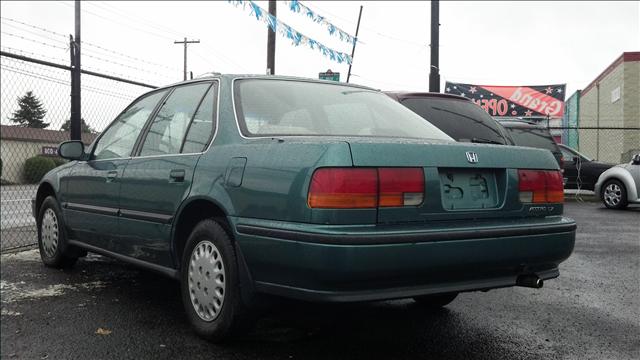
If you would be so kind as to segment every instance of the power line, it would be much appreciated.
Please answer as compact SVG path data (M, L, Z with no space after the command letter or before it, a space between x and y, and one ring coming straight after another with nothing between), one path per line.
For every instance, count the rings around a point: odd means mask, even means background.
M147 31L138 27L133 26L125 22L115 21L117 20L107 18L84 8L82 8L81 11L106 21L108 21L128 27L135 30L143 32L156 37L161 38L164 40L172 40L172 38L152 32ZM63 5L67 7L73 8L73 6L62 2L56 2L54 3Z
M55 48L64 50L68 50L68 48L63 47L51 44L36 40L28 38L18 35L4 31L0 31L0 33L13 37L19 38L25 40L39 44Z
M123 53L108 49L98 45L89 42L83 41L81 45L87 46L94 47L108 53L117 55L121 57L137 61L142 63L159 67L164 68L169 70L173 70L180 71L180 69L175 67L171 67L157 63L152 62L139 58L128 55ZM91 50L94 51L96 50Z
M154 28L167 34L171 34L171 36L182 36L187 35L187 37L198 38L194 34L181 32L159 24L152 22L148 20L143 20L138 18L134 18L130 16L110 5L104 2L100 2L104 9L110 12L119 16L123 16L133 20L134 21L145 24L149 27ZM215 57L226 63L239 68L246 72L248 69L233 60L220 53L214 48L206 43L200 44L209 50L212 54ZM200 56L203 59L213 66L213 64L204 57ZM91 5L98 5L95 3L91 3ZM106 9L107 7L112 10Z
M102 16L84 8L83 7L82 11L102 19L108 21L126 26L132 29L146 33L165 40L173 40L173 38L153 32L147 31L139 27L135 27L127 23L121 22L111 19ZM245 68L229 58L219 53L216 49L209 45L203 43L202 45L211 51L212 55L225 62L236 67L246 70ZM61 2L56 2L68 7L72 7L74 6ZM175 31L170 31L175 34L180 34L179 32ZM140 22L138 18L136 21ZM96 4L88 3L94 5Z
M403 37L389 35L382 33L373 28L365 26L362 26L362 29L368 30L371 33L390 40L404 42L411 45L419 47L428 47L428 43L419 43L401 38ZM313 2L313 6L305 5L313 10L314 7L324 13L341 20L351 25L356 25L356 22L334 14L321 8L317 7L317 2ZM363 46L366 42L362 42ZM358 39L360 40L361 35Z
M63 34L44 28L33 25L16 20L11 18L3 17L0 16L0 20L1 19L21 24L22 25L26 26L56 35L61 36L65 38L68 36L64 34Z
M83 41L83 45L88 46L94 47L109 53L118 55L129 59L138 61L149 65L153 65L171 70L180 70L177 68L172 68L165 65L160 64L152 62L138 58L119 52L108 49L96 44L87 41ZM3 19L8 20L36 29L57 35L60 35L66 38L66 36L62 34L42 28L19 21L8 18L1 17ZM67 42L47 37L42 34L35 33L9 24L5 24L15 28L52 41L58 42L63 44L67 44Z

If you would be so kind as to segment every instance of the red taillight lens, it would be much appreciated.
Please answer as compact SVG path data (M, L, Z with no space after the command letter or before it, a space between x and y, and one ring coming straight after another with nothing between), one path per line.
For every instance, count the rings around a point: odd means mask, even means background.
M519 180L519 198L522 203L562 203L564 199L562 175L560 171L528 170L518 170Z
M373 208L377 207L378 189L377 169L370 168L322 168L315 171L311 181L308 197L308 205L312 208Z
M547 201L549 203L562 203L564 200L563 175L560 171L546 171Z
M312 178L308 195L308 204L310 208L366 208L387 207L418 206L424 201L424 176L422 168L322 168L315 171Z
M420 168L378 168L379 184L379 207L386 207L416 206L421 204L424 198L424 171Z

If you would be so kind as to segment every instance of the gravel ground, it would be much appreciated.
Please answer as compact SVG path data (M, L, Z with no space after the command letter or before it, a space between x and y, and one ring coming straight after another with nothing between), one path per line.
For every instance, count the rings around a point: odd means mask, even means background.
M605 210L599 203L567 202L565 214L577 220L579 227L574 254L562 265L560 278L545 282L544 289L513 288L462 294L447 308L434 312L424 311L409 300L343 305L316 305L297 302L282 301L264 315L252 332L232 343L222 346L207 343L193 334L186 322L176 282L94 254L80 261L74 269L66 272L42 267L36 250L2 256L1 358L6 359L208 358L213 359L421 359L640 359L640 208L618 211Z

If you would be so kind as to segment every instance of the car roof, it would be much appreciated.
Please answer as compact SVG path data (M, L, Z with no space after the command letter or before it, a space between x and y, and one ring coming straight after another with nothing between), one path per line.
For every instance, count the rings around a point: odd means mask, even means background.
M467 101L471 101L471 99L457 95L433 92L419 92L397 91L382 91L386 94L396 99L419 98L436 98L458 100Z
M209 73L189 80L174 83L157 88L156 90L168 88L180 85L216 79L227 79L231 80L244 79L267 79L280 80L297 81L318 83L335 85L339 85L374 91L379 92L380 90L365 86L351 83L338 82L329 80L322 80L318 79L301 77L280 75L245 74L230 74Z

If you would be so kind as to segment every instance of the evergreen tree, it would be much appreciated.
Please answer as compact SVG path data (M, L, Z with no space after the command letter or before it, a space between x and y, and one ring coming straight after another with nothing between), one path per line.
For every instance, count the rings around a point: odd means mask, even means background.
M17 123L22 127L41 128L45 128L49 126L49 123L45 123L43 119L47 111L38 98L34 95L32 91L27 91L25 95L17 99L19 108L15 111L10 119L12 122Z
M96 133L98 132L85 122L84 118L82 118L81 121L81 132L84 133ZM64 131L70 131L70 125L71 119L67 119L62 125L60 129Z

